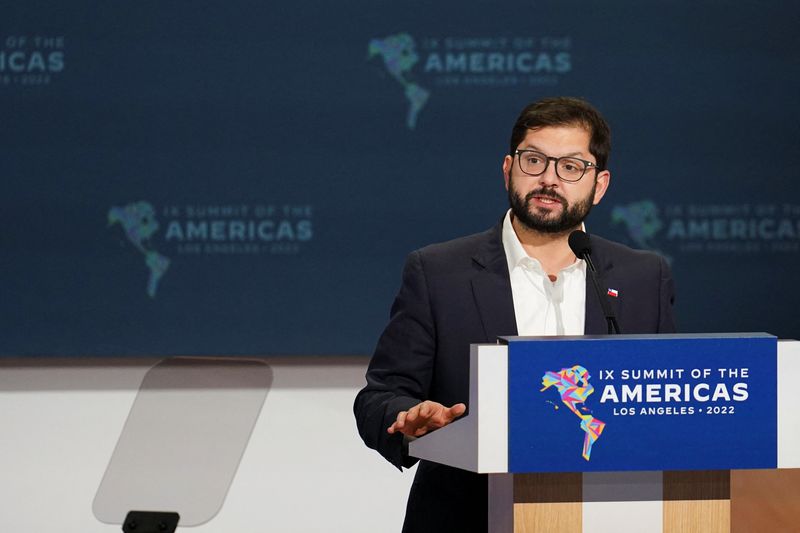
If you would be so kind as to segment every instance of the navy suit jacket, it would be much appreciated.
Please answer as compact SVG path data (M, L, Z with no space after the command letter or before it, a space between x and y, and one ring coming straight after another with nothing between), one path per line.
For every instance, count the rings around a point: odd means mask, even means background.
M501 237L502 222L488 231L420 249L410 254L404 267L401 287L392 307L390 320L380 338L366 375L367 384L358 394L354 407L359 432L367 445L375 449L398 468L411 466L417 461L407 455L401 434L389 435L386 431L400 411L406 410L426 399L449 405L468 402L470 343L496 343L497 337L517 334L509 272ZM623 333L663 333L676 331L673 315L674 288L669 267L665 260L654 253L635 250L591 235L593 261L605 287L618 289L618 297L609 299ZM487 528L487 490L484 476L421 460L409 497L404 532L443 531L485 532ZM607 334L607 324L591 282L587 275L585 334Z

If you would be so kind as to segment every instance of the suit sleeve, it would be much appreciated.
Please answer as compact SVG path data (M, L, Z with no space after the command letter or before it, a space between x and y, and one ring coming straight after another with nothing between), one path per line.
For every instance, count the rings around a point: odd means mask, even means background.
M663 257L659 257L660 273L660 292L659 297L660 301L658 333L674 333L677 331L674 313L675 289L674 283L669 265Z
M380 338L366 374L367 385L358 393L353 407L359 432L366 445L376 450L390 462L399 468L412 466L417 460L407 455L401 434L388 435L387 429L395 420L400 411L408 410L428 397L436 348L436 330L431 311L429 293L421 256L419 252L414 252L408 258L404 267L401 288L392 306L390 320Z

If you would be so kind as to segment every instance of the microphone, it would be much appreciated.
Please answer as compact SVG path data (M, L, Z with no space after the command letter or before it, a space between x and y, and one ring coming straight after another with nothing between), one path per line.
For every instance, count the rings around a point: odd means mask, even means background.
M580 230L575 230L568 236L568 243L575 256L582 259L587 263L587 270L594 287L607 323L608 330L608 334L621 333L616 317L610 307L606 294L601 289L596 270L591 259L591 243L589 235Z
M568 243L571 249L576 256L576 257L584 259L592 272L596 272L596 271L590 257L591 251L591 242L588 234L581 230L576 230L571 232L568 238Z

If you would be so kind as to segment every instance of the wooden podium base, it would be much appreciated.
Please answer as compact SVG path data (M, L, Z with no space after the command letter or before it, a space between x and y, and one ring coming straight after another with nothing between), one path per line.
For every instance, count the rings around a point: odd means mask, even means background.
M547 531L582 531L582 473L569 473L567 474L534 474L514 476L514 523L522 528L515 527L514 531L530 532Z
M529 474L520 475L502 474L490 475L490 533L648 533L737 533L771 531L792 532L800 529L800 470L751 470L747 471L715 471Z
M685 472L663 472L663 532L693 532L726 533L730 532L730 471L689 471Z

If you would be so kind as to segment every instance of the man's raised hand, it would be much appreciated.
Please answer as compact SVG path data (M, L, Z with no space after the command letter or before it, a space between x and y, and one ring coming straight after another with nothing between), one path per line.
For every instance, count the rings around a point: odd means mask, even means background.
M400 433L414 437L419 437L430 431L443 427L464 414L466 407L463 403L456 404L451 407L447 407L439 403L431 401L425 401L408 410L399 412L395 421L387 430L389 434Z

